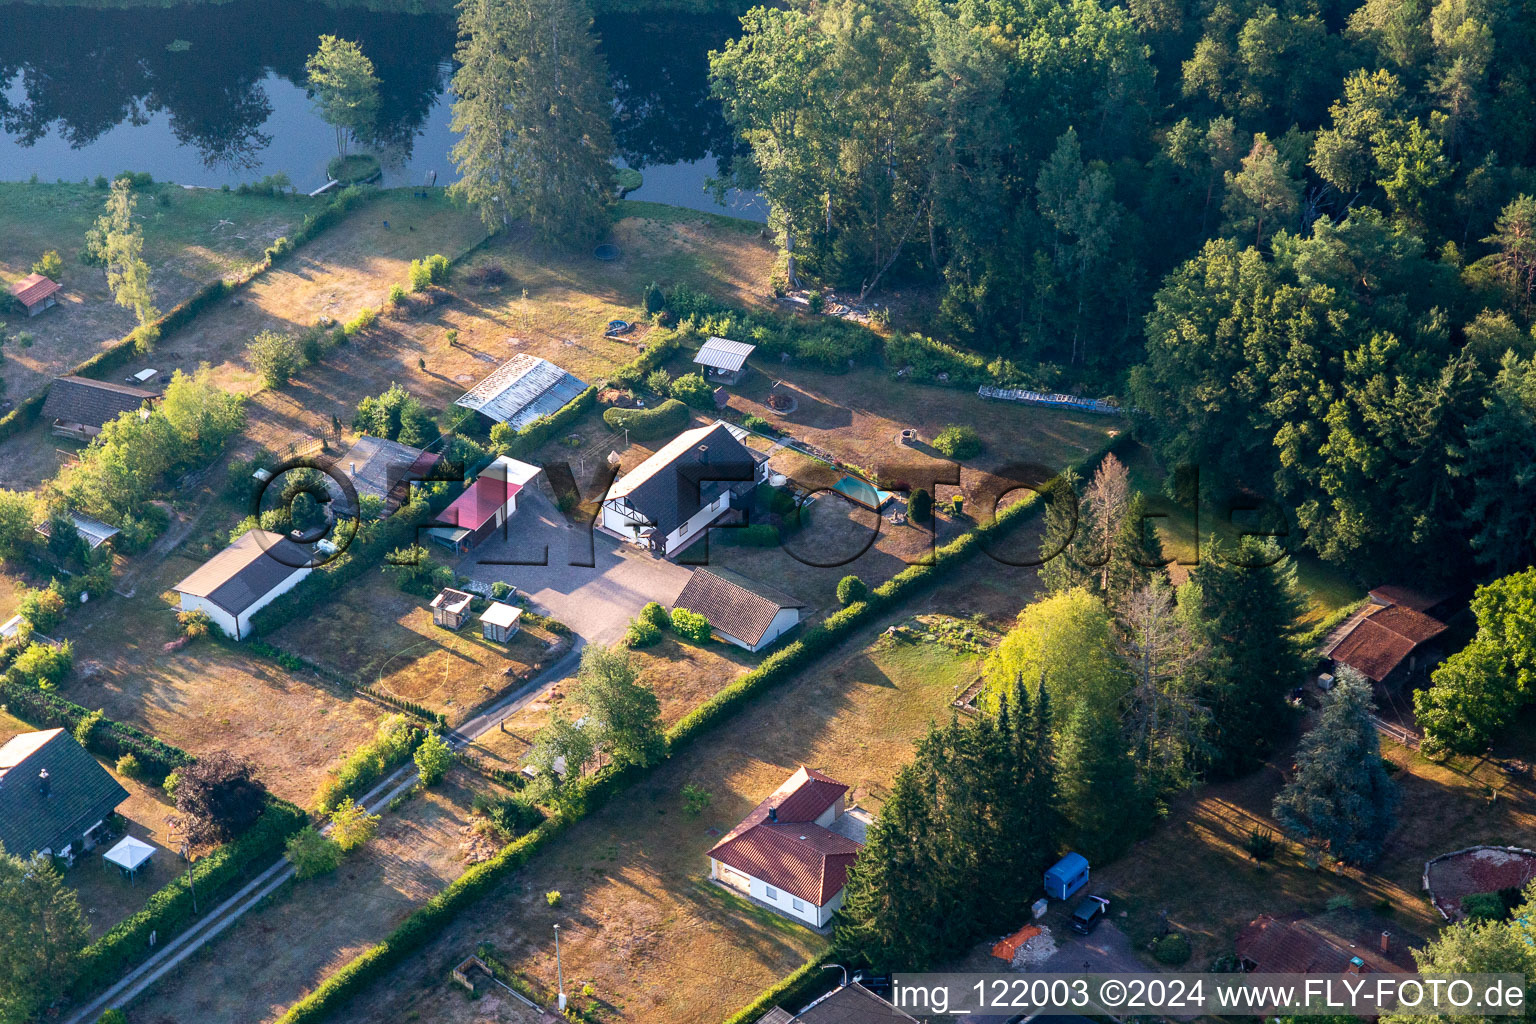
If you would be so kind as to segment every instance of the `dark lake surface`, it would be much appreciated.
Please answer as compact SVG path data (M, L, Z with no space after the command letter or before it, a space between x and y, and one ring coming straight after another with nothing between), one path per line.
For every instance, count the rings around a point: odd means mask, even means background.
M77 180L129 170L150 172L158 180L204 186L234 185L282 170L305 192L326 182L325 165L335 153L334 131L316 115L304 89L305 63L323 33L359 41L381 80L381 130L387 185L415 184L434 171L440 184L453 180L450 83L456 27L450 16L368 12L294 0L235 0L229 3L118 11L0 2L0 180ZM740 28L733 15L626 14L600 17L595 24L616 93L613 124L619 162L642 170L645 185L629 197L762 219L766 210L756 198L736 193L721 207L705 190L706 182L731 155L731 138L718 104L708 95L707 56Z

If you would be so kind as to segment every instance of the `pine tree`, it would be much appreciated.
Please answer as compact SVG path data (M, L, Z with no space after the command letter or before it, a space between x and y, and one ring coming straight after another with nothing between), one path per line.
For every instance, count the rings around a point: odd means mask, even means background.
M1200 668L1203 695L1210 711L1208 734L1209 771L1228 777L1252 770L1273 752L1275 741L1285 734L1291 723L1285 700L1288 690L1302 681L1306 668L1297 622L1304 607L1293 561L1270 546L1248 537L1229 557L1214 540L1207 544L1190 576L1191 595L1210 654Z
M1067 845L1092 860L1110 860L1120 855L1147 825L1150 808L1118 722L1111 716L1080 707L1070 713L1060 744L1060 809L1066 824Z
M50 858L33 859L9 854L0 845L0 1021L34 1020L47 1006L62 995L74 977L79 957L89 938L89 930L73 889L65 884Z
M614 189L611 101L607 71L591 31L591 14L583 0L462 0L460 11L459 71L454 75L454 130L464 135L451 152L462 179L452 187L481 212L482 220L495 229L514 217L526 216L540 237L548 241L579 242L598 236L606 227Z
M1317 725L1304 736L1296 758L1296 773L1274 800L1273 812L1278 821L1304 839L1322 845L1341 861L1367 864L1378 856L1393 823L1397 792L1382 763L1377 732L1371 717L1375 710L1368 681L1354 669L1343 667Z

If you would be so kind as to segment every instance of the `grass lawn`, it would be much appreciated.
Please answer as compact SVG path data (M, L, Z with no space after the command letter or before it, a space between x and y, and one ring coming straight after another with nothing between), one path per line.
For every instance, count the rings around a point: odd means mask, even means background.
M311 615L297 618L268 637L268 641L308 658L359 683L378 686L391 693L445 713L452 725L463 721L475 709L560 655L551 653L550 641L557 639L544 631L524 628L506 646L484 639L477 616L457 632L434 626L428 600L399 591L388 576L377 572L360 578Z
M113 595L75 610L57 633L75 644L75 670L60 688L65 697L92 708L103 708L109 718L129 722L195 755L226 749L251 757L260 768L259 775L277 795L306 806L329 766L373 734L375 722L387 709L306 673L302 679L233 645L205 639L168 654L162 646L179 635L174 613L159 595L197 566L195 560L176 554L146 569L131 599Z
M1191 510L1166 497L1161 490L1165 473L1151 450L1143 446L1138 446L1124 458L1130 471L1132 485L1148 496L1151 511L1167 517L1157 520L1157 528L1164 547L1164 555L1175 560L1167 567L1175 583L1182 582L1197 554L1197 527L1201 544L1212 534L1228 545L1235 543L1244 527L1219 514L1216 508L1202 508L1198 525ZM1313 626L1331 614L1363 598L1364 592L1348 575L1343 567L1328 563L1300 549L1299 536L1290 539L1299 583L1309 599L1309 606L1302 621Z
M880 639L868 648L820 666L740 712L741 727L724 728L564 835L532 864L456 920L439 939L384 984L343 1010L343 1020L479 1021L477 1006L444 981L442 965L483 941L542 990L555 987L552 924L560 923L566 992L594 992L575 999L577 1007L595 1005L603 1019L680 1024L714 1024L825 946L826 939L769 912L745 904L707 882L707 849L801 763L823 770L851 786L850 801L874 811L930 721L945 719L955 689L970 679L978 660L936 644L902 644ZM710 791L713 800L698 818L687 817L679 791L690 782ZM544 896L555 889L562 893L559 907L551 907Z
M198 952L128 1009L131 1020L240 1024L273 1019L335 969L394 928L408 914L460 875L466 866L461 845L467 834L473 790L482 784L475 776L456 769L439 785L410 799L397 811L384 815L376 838L346 859L335 873L286 884L217 940Z
M18 403L47 384L47 380L93 355L102 345L121 337L135 326L132 311L116 305L109 294L103 269L84 266L77 258L86 232L102 213L107 191L82 185L0 182L0 237L7 241L0 255L0 278L6 285L30 273L32 264L47 250L58 250L64 265L60 305L35 317L9 316L12 331L26 330L37 339L31 347L8 346L3 373L9 384L7 397ZM319 202L300 197L243 196L234 192L157 185L138 194L137 216L143 226L146 259L151 267L158 306L165 310L188 297L207 282L255 263L276 238L287 233Z

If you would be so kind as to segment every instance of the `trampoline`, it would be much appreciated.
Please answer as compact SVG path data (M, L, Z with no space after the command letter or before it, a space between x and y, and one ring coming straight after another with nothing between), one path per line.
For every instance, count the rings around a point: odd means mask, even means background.
M620 258L621 251L617 245L610 243L605 243L596 247L593 252L594 257L601 261L614 261Z
M895 497L892 492L881 490L866 481L856 477L844 476L832 486L834 491L862 506L878 512Z

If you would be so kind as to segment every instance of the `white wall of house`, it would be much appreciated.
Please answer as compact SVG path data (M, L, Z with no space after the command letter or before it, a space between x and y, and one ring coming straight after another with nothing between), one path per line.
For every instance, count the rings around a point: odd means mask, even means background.
M602 526L606 529L619 534L634 542L638 540L638 531L646 524L621 510L622 506L616 501L605 502L602 508Z
M665 537L665 553L670 556L682 547L685 542L707 526L726 511L730 505L731 493L725 490L713 501Z
M843 902L845 889L841 889L824 905L820 906L773 887L761 880L711 858L711 876L738 888L744 885L751 897L771 906L787 916L816 927L824 927Z
M756 652L767 648L781 635L800 621L800 609L794 608L780 609L759 641L754 646L717 628L715 630L716 635L726 641L749 651Z
M184 611L201 610L208 614L211 621L233 639L242 640L250 634L250 618L283 594L291 590L313 570L309 566L296 569L286 578L251 606L236 616L205 598L197 597L184 593L180 595L180 608Z

